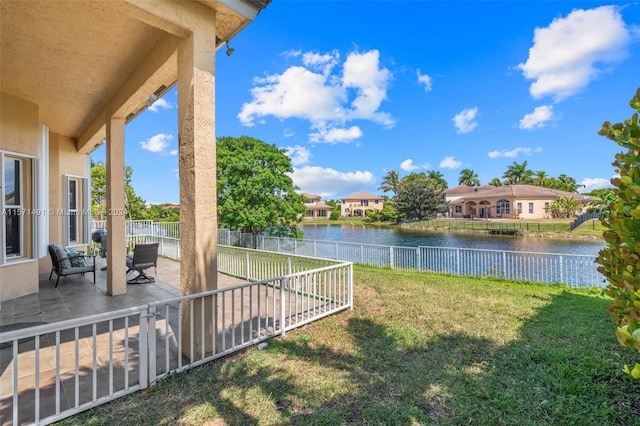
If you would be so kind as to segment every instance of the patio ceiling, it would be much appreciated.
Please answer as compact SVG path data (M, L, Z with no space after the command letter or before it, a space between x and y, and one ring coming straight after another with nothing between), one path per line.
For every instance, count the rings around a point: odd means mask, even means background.
M162 94L175 83L177 74L175 47L179 38L189 35L189 16L216 13L216 45L221 46L251 21L267 2L218 1L182 2L141 0L135 2L111 0L63 1L29 1L3 0L0 4L0 78L2 91L38 104L41 121L54 132L76 139L80 151L90 152L103 138L104 113L117 112L131 118L146 107L146 100L151 93ZM145 68L154 71L142 75L140 70Z

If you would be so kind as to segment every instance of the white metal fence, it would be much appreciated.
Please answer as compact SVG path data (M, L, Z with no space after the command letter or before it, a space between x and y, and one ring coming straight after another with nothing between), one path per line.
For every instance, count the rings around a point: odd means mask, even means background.
M222 289L165 300L143 306L3 333L0 339L2 370L11 377L12 399L0 401L0 424L49 424L127 394L146 388L162 377L208 362L339 311L353 307L353 275L351 263L271 253L233 247L218 246L218 267L220 272L257 281ZM21 375L23 368L33 368L35 375Z
M377 245L270 237L258 237L255 244L261 250L302 255L347 261L354 263L406 270L413 270L467 276L504 278L518 281L548 283L546 284L560 283L575 287L606 287L604 277L598 272L594 257L586 255L529 252L422 246L416 247L388 246Z
M286 238L257 236L221 228L218 232L218 244L233 246L257 248L261 250L338 260L367 265L467 276L504 278L519 281L545 283L549 284L560 283L575 287L606 287L605 279L597 270L594 256L585 255L494 250L423 246L415 247L389 246L316 240L302 240ZM155 228L138 220L139 223L128 225L128 229L143 235L127 237L142 239L141 242L160 242L160 255L176 259L180 259L179 244L179 235L166 236L167 232L161 227ZM174 224L159 224L168 227ZM155 234L147 233L154 230Z

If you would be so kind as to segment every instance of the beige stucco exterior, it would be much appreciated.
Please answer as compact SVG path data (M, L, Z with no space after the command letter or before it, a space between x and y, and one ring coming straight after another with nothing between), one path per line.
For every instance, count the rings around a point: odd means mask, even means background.
M160 97L174 85L178 85L178 125L182 235L181 291L184 295L217 288L216 267L215 121L215 52L251 22L270 0L122 0L32 1L0 0L0 154L21 164L24 209L47 215L43 220L33 216L10 229L3 221L0 227L0 241L4 245L5 233L21 232L21 255L8 251L0 253L0 299L5 300L37 292L39 275L49 274L50 266L46 246L51 243L82 246L89 242L88 224L79 219L76 241L70 240L70 189L83 185L77 200L84 208L89 206L87 155L102 143L106 143L107 211L124 212L124 166L125 126L147 107L149 97ZM122 268L107 268L107 289L111 296L127 292L124 263L125 249L125 214L112 214L107 216L108 240L107 263L113 265L122 264ZM195 352L200 352L202 342L197 342ZM10 159L7 170L13 167Z
M321 200L321 196L314 194L303 193L301 194L305 199L305 205L306 211L303 217L305 219L313 219L317 218L329 220L333 207L327 204Z
M383 209L384 201L383 197L365 192L360 192L341 198L341 216L346 217L365 217L368 211L377 211Z
M486 185L478 188L466 186L460 186L446 190L445 193L449 216L453 218L498 218L543 219L551 217L549 208L555 200L561 197L574 198L580 211L585 211L589 202L596 200L596 198L564 191L530 185L508 185L497 187Z

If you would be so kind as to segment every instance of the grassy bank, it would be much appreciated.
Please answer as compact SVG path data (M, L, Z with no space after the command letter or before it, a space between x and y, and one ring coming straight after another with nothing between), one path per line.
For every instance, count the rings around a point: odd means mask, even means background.
M640 385L621 372L622 363L632 363L634 355L617 345L606 308L609 302L597 291L576 291L564 287L524 285L501 281L451 277L360 267L355 268L355 308L291 332L283 339L272 339L265 350L249 349L237 355L163 380L149 391L128 396L63 422L70 425L103 424L213 425L426 424L451 425L463 424L484 425L602 425L639 424L640 411Z
M563 219L515 220L498 220L494 221L450 219L436 219L425 221L408 222L399 224L386 222L368 222L358 218L342 218L338 220L316 219L303 221L302 224L309 225L340 225L380 227L399 227L405 229L426 230L440 232L458 231L471 232L479 232L486 233L488 228L501 229L512 229L522 231L518 234L541 237L566 238L602 238L603 227L599 220L591 220L582 224L577 228L571 231L569 230L571 219Z

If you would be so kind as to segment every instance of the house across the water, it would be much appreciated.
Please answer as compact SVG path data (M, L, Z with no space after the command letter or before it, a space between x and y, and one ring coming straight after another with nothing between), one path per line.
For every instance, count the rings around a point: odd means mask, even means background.
M305 198L305 202L306 212L304 218L307 219L318 218L329 219L332 211L333 207L327 204L321 200L321 196L314 194L302 193L301 195Z
M357 192L357 193L341 198L341 216L346 217L365 217L367 211L373 211L382 210L384 201L383 197L364 192Z
M448 209L449 217L458 218L508 218L537 219L552 218L550 206L559 198L572 198L577 202L577 211L584 211L589 203L598 199L591 196L531 185L508 185L497 187L489 185L484 185L477 187L463 185L444 190Z

